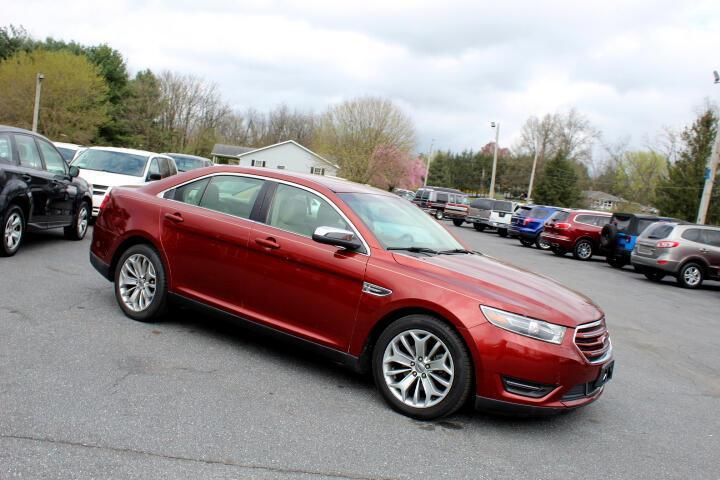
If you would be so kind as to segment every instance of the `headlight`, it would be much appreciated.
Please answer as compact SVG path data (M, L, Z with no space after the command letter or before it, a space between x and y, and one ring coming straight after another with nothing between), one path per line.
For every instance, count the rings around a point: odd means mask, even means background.
M566 327L561 326L519 315L493 308L480 305L481 310L489 322L498 327L521 335L556 344L562 343L566 329Z

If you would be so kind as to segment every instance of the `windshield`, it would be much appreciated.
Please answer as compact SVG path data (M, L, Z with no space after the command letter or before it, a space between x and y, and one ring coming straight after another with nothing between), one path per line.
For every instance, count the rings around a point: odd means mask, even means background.
M148 157L121 152L102 150L85 150L71 164L81 169L85 169L138 177L143 176Z
M209 161L203 159L181 156L170 155L174 160L179 171L187 171L208 166Z
M415 205L404 201L396 197L374 194L345 193L339 195L345 202L362 220L365 225L386 249L399 248L425 248L437 251L446 251L464 248L449 232Z

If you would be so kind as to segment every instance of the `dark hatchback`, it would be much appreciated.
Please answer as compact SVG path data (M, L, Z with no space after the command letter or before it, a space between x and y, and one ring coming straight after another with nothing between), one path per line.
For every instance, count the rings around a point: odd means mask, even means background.
M78 169L67 164L54 145L46 138L30 131L0 125L0 218L2 222L2 245L0 245L0 256L12 256L20 249L26 231L36 231L54 228L64 228L66 238L77 240L84 238L90 217L91 199L91 189L86 181L78 177Z

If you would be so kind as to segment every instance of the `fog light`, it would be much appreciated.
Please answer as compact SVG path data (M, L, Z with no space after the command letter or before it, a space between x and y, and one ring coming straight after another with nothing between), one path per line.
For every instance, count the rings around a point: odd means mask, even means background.
M513 394L523 396L534 398L540 398L545 396L555 389L556 385L550 385L538 383L526 380L503 376L502 379L503 385L506 391Z

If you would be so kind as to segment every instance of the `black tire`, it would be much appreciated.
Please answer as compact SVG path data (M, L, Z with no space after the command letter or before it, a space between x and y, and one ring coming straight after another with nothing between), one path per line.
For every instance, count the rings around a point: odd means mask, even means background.
M504 228L499 228L497 231L497 232L499 236L504 238L507 237L508 233L508 230Z
M434 216L437 220L441 220L444 218L444 214L443 210L439 209L436 209L434 215Z
M445 323L431 316L420 314L414 314L402 318L392 323L382 332L374 347L372 361L372 369L375 382L385 401L395 410L407 416L421 420L431 420L452 414L465 404L470 394L473 383L472 379L473 369L469 352L463 340L457 332ZM422 330L432 334L442 341L450 355L454 368L454 375L449 391L443 399L436 404L426 408L409 406L390 391L383 372L383 359L385 351L393 339L403 332L415 329Z
M614 268L618 269L622 269L626 264L626 263L622 258L611 255L606 257L606 260L609 265Z
M464 220L460 219L453 219L453 224L457 227L462 227L463 223L464 225Z
M561 257L565 255L567 253L563 248L559 247L552 246L551 249L552 253L556 255L557 256Z
M584 261L588 261L592 258L593 252L593 245L591 241L587 239L580 239L575 245L573 249L573 257L578 260Z
M536 248L537 248L544 251L550 250L552 246L548 241L542 240L542 236L538 235L535 240L535 244Z
M520 243L525 247L532 247L535 243L535 241L531 239L527 239L527 238L521 236L519 239Z
M485 229L485 225L480 223L474 223L473 225L476 231L483 232Z
M702 285L704 278L704 269L702 265L694 262L688 262L682 266L677 275L677 282L681 287L691 289L697 289Z
M168 295L165 268L161 259L157 251L151 246L144 244L140 244L132 246L122 254L115 268L114 281L114 285L116 300L126 316L134 320L142 322L152 322L161 320L164 315L167 311ZM121 291L120 278L123 267L126 261L134 255L141 255L151 262L155 272L155 293L152 299L148 305L140 311L136 311L130 308L125 302Z
M617 238L617 225L609 223L603 226L600 236L600 243L603 248L609 250L613 250L615 247L615 242Z
M666 274L666 273L660 270L652 269L647 269L642 272L645 276L648 279L652 281L658 282L665 278Z
M90 223L90 219L92 216L92 209L88 202L83 201L80 205L76 214L73 219L72 223L64 228L64 235L66 239L79 241L85 238ZM81 222L84 222L84 227L81 229Z
M18 205L11 205L6 211L0 226L1 241L0 256L7 257L15 255L22 244L24 238L26 226L26 222L23 211ZM9 230L11 222L13 224L12 229L12 237L11 239ZM19 225L16 223L19 219ZM16 237L19 233L19 238Z

